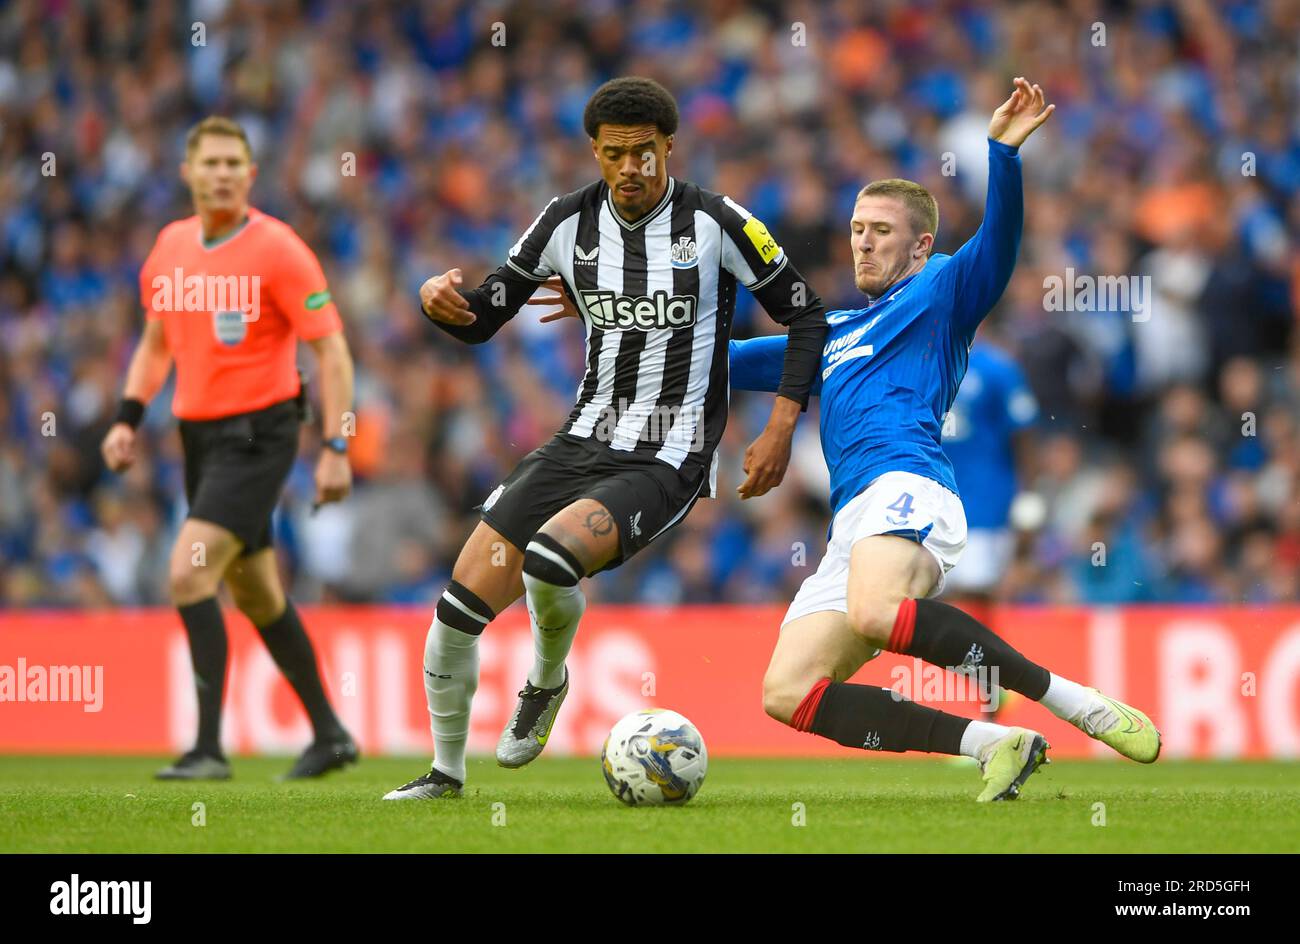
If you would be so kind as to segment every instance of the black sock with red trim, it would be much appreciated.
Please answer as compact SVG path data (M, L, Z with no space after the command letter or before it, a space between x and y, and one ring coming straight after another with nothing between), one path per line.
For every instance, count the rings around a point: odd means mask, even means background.
M893 752L918 751L957 755L969 720L924 706L903 698L892 690L873 686L834 682L826 678L818 682L800 704L790 722L792 727L822 736L848 747Z
M1050 681L1049 671L1030 661L1004 640L960 609L938 601L905 599L900 606L890 638L885 648L893 652L913 656L946 669L996 669L996 676L991 682L1038 701L1046 694Z

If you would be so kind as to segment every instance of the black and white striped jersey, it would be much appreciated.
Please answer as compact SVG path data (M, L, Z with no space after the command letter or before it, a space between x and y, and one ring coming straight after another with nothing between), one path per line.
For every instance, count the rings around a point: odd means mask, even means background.
M586 369L573 408L559 435L597 442L617 454L651 456L685 472L707 469L710 497L716 494L717 448L726 423L728 396L728 346L738 283L747 286L777 323L810 322L825 332L824 308L761 221L731 199L670 177L663 197L650 212L630 223L616 211L604 180L551 200L513 247L505 264L479 288L465 294L480 321L466 328L439 325L468 341L485 340L514 315L540 282L559 274L586 327ZM805 405L817 364L814 358L806 378L789 376L780 393Z

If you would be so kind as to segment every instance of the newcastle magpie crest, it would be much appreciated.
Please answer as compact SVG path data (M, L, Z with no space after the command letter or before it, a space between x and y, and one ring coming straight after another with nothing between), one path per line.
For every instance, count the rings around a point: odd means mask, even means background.
M695 242L693 238L687 235L682 235L670 248L672 264L673 268L690 268L698 265L698 261Z

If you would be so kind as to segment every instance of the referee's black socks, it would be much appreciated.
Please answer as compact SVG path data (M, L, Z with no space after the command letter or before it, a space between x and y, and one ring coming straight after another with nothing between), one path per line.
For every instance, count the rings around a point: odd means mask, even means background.
M318 669L314 648L291 601L286 599L285 611L269 624L257 628L271 656L299 697L310 718L316 740L328 740L343 736L345 732L326 695Z
M190 604L179 606L178 611L187 633L195 679L198 707L198 735L195 747L202 754L221 757L220 736L222 703L227 659L227 639L221 610L214 596Z

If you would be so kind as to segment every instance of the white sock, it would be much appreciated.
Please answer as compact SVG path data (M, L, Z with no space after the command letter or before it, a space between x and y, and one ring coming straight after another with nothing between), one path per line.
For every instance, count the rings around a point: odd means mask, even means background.
M1041 704L1058 717L1075 724L1080 720L1093 703L1094 696L1091 689L1050 672L1049 688L1040 701Z
M1008 734L1011 728L994 723L977 721L972 720L964 731L959 749L961 755L979 759L982 751L994 742Z
M435 749L433 767L463 783L466 779L465 754L469 725L471 702L478 683L479 671L478 636L464 633L434 618L427 635L424 662L424 683Z
M528 680L538 688L551 689L561 686L565 679L565 660L570 650L586 605L585 596L578 585L566 587L550 583L525 573L523 577L535 649L535 660Z

